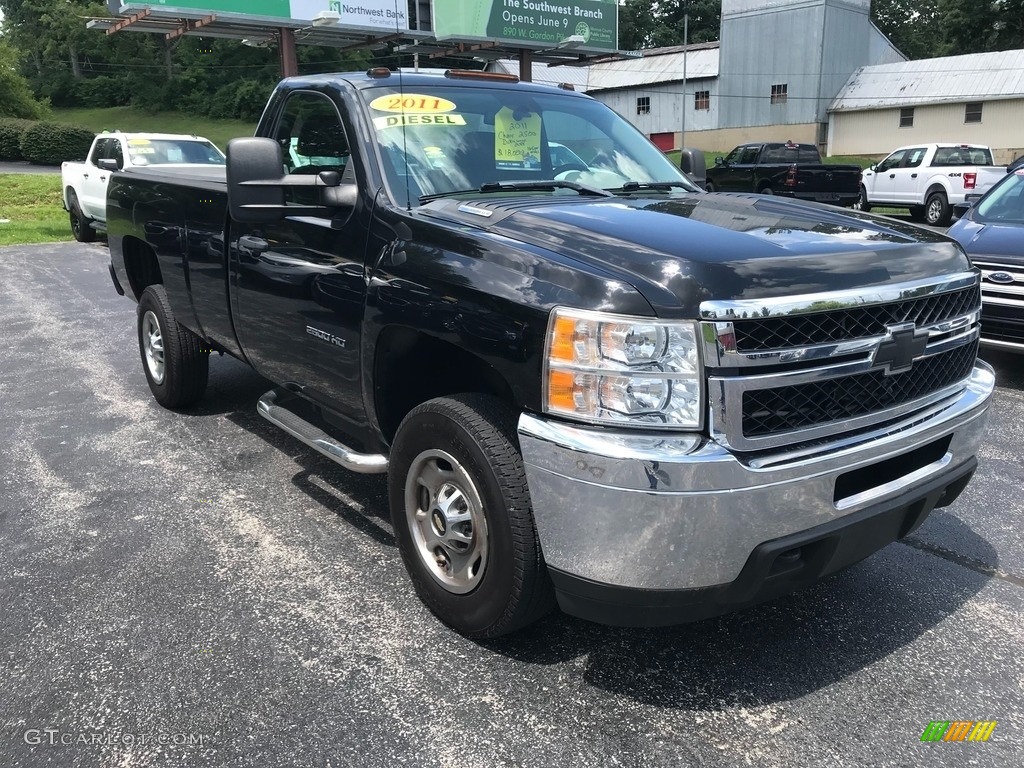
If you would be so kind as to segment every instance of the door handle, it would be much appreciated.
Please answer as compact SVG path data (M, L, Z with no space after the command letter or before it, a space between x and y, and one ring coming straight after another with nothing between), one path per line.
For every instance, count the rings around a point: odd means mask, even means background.
M239 248L247 251L259 253L266 252L269 248L269 243L264 239L248 235L240 237L238 241Z
M894 173L889 175L889 178L895 178L895 174Z
M918 176L918 174L917 173L913 173L912 175L911 173L911 178L917 178Z
M83 177L84 179L88 179L89 178L89 174L87 173L83 173Z
M105 176L100 176L99 179L101 181L106 181L107 177Z

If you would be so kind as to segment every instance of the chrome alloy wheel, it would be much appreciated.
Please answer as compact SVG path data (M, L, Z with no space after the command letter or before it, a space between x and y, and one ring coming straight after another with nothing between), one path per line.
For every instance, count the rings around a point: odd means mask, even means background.
M928 203L927 212L927 222L930 224L935 225L941 218L943 210L943 201L935 194Z
M155 314L151 311L147 311L143 317L142 334L146 365L151 377L156 384L162 384L165 376L165 368L164 347L161 328Z
M430 449L419 454L412 462L405 482L405 504L407 520L417 552L431 575L448 591L457 594L467 594L478 585L486 568L488 553L488 531L480 496L468 472L452 455L438 449Z

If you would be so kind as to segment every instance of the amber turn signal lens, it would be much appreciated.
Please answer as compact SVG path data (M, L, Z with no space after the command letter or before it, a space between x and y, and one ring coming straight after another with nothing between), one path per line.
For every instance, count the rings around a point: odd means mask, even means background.
M575 357L574 346L577 323L575 318L560 316L555 320L550 348L550 360L565 362L573 362Z
M575 411L575 377L572 372L562 371L551 371L548 378L548 406L570 412Z

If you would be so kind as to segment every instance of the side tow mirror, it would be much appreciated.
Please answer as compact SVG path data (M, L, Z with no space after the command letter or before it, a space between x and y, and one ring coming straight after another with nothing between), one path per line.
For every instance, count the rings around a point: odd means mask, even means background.
M725 165L725 161L723 157L719 156L717 156L714 160L714 164L717 166L721 166Z
M120 164L115 158L102 158L97 161L97 166L102 170L112 172L120 170Z

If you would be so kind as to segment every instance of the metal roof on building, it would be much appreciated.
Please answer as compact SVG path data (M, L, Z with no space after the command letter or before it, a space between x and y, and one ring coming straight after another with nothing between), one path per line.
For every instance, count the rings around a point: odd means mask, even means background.
M555 84L568 83L573 85L576 90L588 92L626 88L641 88L646 85L676 82L683 80L683 58L684 46L640 50L641 56L594 63L586 66L533 66L533 80L538 83ZM718 73L719 51L718 42L686 46L686 75L688 80L717 77ZM519 65L517 60L500 59L491 62L493 69L519 76Z
M982 53L911 61L862 67L853 74L829 107L829 111L866 110L953 102L978 101L1024 97L1024 49L1000 52Z

